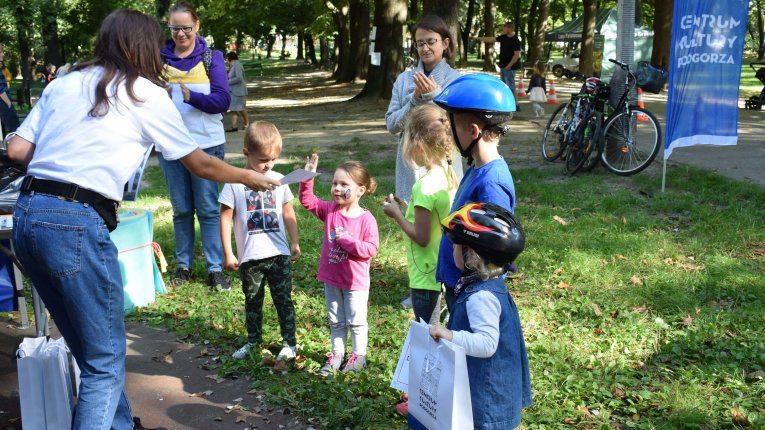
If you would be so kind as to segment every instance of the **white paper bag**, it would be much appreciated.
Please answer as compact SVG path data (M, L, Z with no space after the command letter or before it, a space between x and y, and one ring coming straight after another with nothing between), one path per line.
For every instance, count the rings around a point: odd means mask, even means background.
M19 392L23 427L31 429L66 429L71 427L74 403L74 395L71 384L69 350L63 339L48 340L44 337L37 338L24 338L17 352L17 364L19 380Z
M425 428L431 430L443 430L452 429L473 430L472 407L466 360L464 349L446 340L434 341L430 336L427 324L411 321L410 326L409 398L409 424L414 428Z
M390 385L391 387L404 392L408 392L409 374L410 348L410 339L411 327L407 334L402 351L398 360L396 368Z

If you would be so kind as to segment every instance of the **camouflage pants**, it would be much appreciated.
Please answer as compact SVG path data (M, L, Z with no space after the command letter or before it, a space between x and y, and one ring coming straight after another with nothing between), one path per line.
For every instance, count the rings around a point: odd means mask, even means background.
M240 276L245 297L246 326L248 334L248 342L258 344L262 342L262 331L263 305L265 293L264 286L267 281L277 313L284 347L296 345L295 311L291 297L292 285L291 262L289 255L279 255L265 259L248 261L240 265Z

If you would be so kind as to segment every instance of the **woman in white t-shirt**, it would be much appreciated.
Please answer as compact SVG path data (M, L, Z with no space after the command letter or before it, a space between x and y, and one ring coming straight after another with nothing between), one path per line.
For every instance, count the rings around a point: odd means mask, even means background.
M50 83L29 115L8 142L8 157L28 166L28 176L24 181L14 214L13 243L19 258L66 341L81 370L81 384L73 425L73 429L136 429L145 428L133 416L124 388L126 341L123 317L123 287L116 249L108 233L116 226L116 207L122 198L124 186L141 161L146 150L154 143L166 159L179 160L197 176L221 182L238 182L258 190L271 190L280 183L254 171L235 168L202 152L190 136L161 79L162 67L160 52L163 36L160 26L154 19L135 11L117 10L103 20L97 39L94 58L75 67L71 73Z

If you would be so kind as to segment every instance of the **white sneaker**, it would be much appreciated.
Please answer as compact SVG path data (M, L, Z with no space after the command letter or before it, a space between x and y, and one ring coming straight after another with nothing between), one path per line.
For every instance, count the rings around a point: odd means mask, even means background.
M255 345L255 344L248 342L232 354L232 358L237 359L243 359Z
M298 349L297 345L293 346L284 346L279 353L276 358L277 361L285 361L292 360L296 358Z

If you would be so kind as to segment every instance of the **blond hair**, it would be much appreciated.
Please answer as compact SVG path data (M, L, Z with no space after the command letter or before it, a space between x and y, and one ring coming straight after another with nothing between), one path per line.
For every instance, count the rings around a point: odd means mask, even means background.
M366 187L366 191L364 195L371 194L376 190L377 184L376 180L372 178L369 172L362 162L358 161L347 161L338 166L338 169L344 170L358 185Z
M281 153L282 145L282 138L277 128L273 123L265 121L255 121L249 125L245 132L244 145L247 150L251 152L259 152L268 153L275 150Z
M414 108L409 114L405 123L402 150L402 155L406 163L413 167L418 166L428 167L435 164L442 165L447 164L447 171L448 189L457 188L458 182L452 166L452 155L454 147L454 143L449 124L449 120L445 111L432 103Z
M473 249L463 245L464 249L463 257L464 261L464 265L466 269L470 269L483 280L486 280L500 275L505 272L503 268L495 265L485 260L479 255Z

